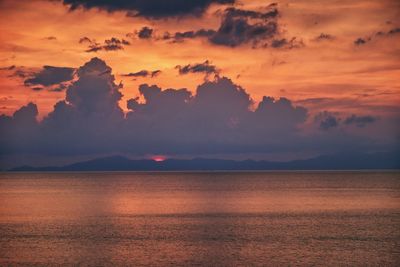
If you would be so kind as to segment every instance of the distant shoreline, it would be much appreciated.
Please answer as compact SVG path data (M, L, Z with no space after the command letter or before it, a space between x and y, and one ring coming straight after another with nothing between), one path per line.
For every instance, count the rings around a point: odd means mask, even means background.
M167 159L160 161L149 159L134 160L121 156L113 156L94 159L62 166L46 166L42 167L22 166L2 171L19 172L107 172L111 171L118 172L201 172L263 172L270 171L274 172L283 171L292 171L296 172L303 171L367 171L384 170L393 171L400 170L400 152L391 152L367 154L348 154L324 155L313 158L302 160L296 160L285 162L262 161L252 160L234 160L212 159L201 158L187 159Z

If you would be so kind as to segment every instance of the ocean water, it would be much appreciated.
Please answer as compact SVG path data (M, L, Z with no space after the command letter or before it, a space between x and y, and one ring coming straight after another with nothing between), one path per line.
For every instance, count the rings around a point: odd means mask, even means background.
M104 173L0 173L0 266L68 266L72 265L89 266L325 266L400 266L400 176L398 172L228 172L159 173L112 172Z

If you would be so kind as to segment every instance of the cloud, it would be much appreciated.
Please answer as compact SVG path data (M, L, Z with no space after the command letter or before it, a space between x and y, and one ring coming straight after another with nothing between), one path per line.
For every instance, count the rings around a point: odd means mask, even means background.
M199 86L194 95L186 89L162 89L155 85L140 85L139 90L145 101L141 102L136 98L130 99L127 104L130 110L125 116L118 104L122 97L120 91L121 85L117 85L109 67L100 58L94 58L75 71L77 78L67 87L65 100L58 102L48 116L34 127L39 134L25 137L31 141L25 146L26 152L45 154L77 155L91 153L129 152L143 155L150 153L189 153L206 152L213 153L238 150L243 146L245 150L252 150L251 147L264 142L264 134L268 133L270 128L284 136L283 131L291 130L289 135L297 133L297 125L305 120L305 109L294 107L290 101L285 99L277 100L266 98L254 112L250 109L253 102L245 90L227 78L217 78L212 81L208 81ZM1 145L6 146L8 140L2 136ZM3 121L14 119L6 116ZM12 145L9 149L0 151L12 151ZM256 144L246 144L250 140Z
M175 42L181 42L185 39L191 39L199 37L204 37L206 38L215 35L216 31L211 29L200 29L196 31L193 31L177 32L173 35L172 35L168 32L166 32L162 38L164 40L168 40L172 39Z
M29 103L19 109L11 116L0 115L0 130L1 134L0 141L0 145L2 154L11 154L23 152L27 152L31 151L36 144L31 142L38 139L38 123L36 119L38 112L37 106L33 103Z
M376 117L370 116L369 115L365 116L358 116L353 114L345 119L344 123L347 125L353 125L353 124L360 128L364 127L368 124L370 124L376 121L377 119Z
M14 113L12 118L18 123L31 124L36 124L36 117L38 114L38 110L36 105L32 103L27 104L27 105L22 107Z
M235 47L243 44L250 43L256 45L263 41L273 38L274 36L278 34L278 26L276 19L279 13L275 5L269 7L269 10L262 12L251 11L234 8L230 8L226 9L220 26L214 35L209 38L210 42L214 44Z
M76 68L64 67L48 66L44 66L40 69L33 68L29 68L22 66L15 66L13 65L8 67L0 68L0 71L10 72L7 77L16 77L23 80L24 85L28 87L34 91L39 91L46 90L50 92L60 92L64 90L67 86L74 78Z
M320 35L315 38L314 37L314 41L319 41L330 40L334 40L335 38L334 36L329 34L323 33L320 34Z
M56 103L53 110L41 121L37 121L37 106L31 103L15 112L12 116L0 115L0 152L2 156L15 154L51 156L72 156L125 153L141 156L152 154L185 155L267 153L295 153L311 151L322 153L327 152L332 153L341 149L371 148L371 141L364 138L348 136L341 134L329 135L329 131L320 132L318 136L302 131L309 117L307 109L285 98L276 99L265 95L257 106L243 87L233 83L229 78L218 76L199 85L193 93L185 88L176 89L172 88L164 89L156 85L143 84L139 86L140 97L136 96L127 101L128 112L124 113L119 104L123 96L121 92L122 84L116 84L111 68L100 58L93 58L75 71L75 79L66 86L65 99ZM321 127L333 127L328 114L321 116ZM355 117L349 120L348 124L367 123L368 119Z
M271 4L267 7L269 10L265 12L261 12L249 10L245 10L232 7L228 8L224 11L231 17L239 17L243 18L243 17L255 19L263 19L274 18L278 16L279 14L276 3L272 4Z
M90 44L94 42L94 41L89 38L85 36L83 38L82 36L79 40L79 44L85 43L89 43Z
M140 71L126 74L122 74L122 76L129 77L149 77L153 78L157 76L161 73L161 70L147 71L149 70L142 70Z
M82 44L87 43L88 45L88 49L84 51L87 52L95 52L103 50L104 51L112 51L123 50L125 45L126 46L131 45L129 44L131 43L124 39L120 39L113 37L109 39L104 40L103 44L97 42L93 39L91 39L85 36L85 37L80 38L79 43Z
M178 69L180 75L181 74L182 75L190 73L204 73L207 75L214 74L218 75L219 73L219 71L216 66L211 64L208 60L207 60L202 63L190 64L182 66L180 65L178 65L174 68Z
M292 39L288 41L286 38L280 39L276 39L272 40L271 45L271 47L276 48L287 48L289 49L303 47L304 45L302 41L298 41L296 37L293 37Z
M370 115L366 115L362 116L353 114L349 116L344 119L340 118L337 114L326 111L324 111L319 113L314 117L314 121L318 124L320 129L326 131L335 128L339 127L340 125L345 126L355 125L356 126L360 128L364 127L368 124L374 123L377 119L378 118Z
M85 113L112 113L115 111L121 111L117 105L118 101L121 99L122 95L119 91L119 86L114 84L114 78L111 74L111 68L106 65L105 62L98 58L93 58L77 70L78 80L69 86L66 93L66 101L76 109Z
M49 37L45 37L44 40L52 41L56 41L58 39L54 36L47 36Z
M340 119L335 116L336 115L327 111L322 111L324 112L321 112L314 117L314 121L318 123L320 129L326 131L339 126Z
M193 0L189 1L185 0L167 0L169 1L161 0L63 0L64 4L69 6L70 10L74 10L81 7L85 9L98 8L109 12L118 11L127 11L129 16L142 16L147 18L156 19L171 17L189 16L199 16L212 4L233 4L236 0Z
M355 40L354 43L356 45L363 45L367 43L370 39L359 38Z
M396 35L400 33L400 28L394 28L386 32L382 31L377 32L373 35L366 37L361 38L361 37L356 39L354 42L354 44L358 46L363 45L371 41L376 38L381 37L390 37Z
M389 30L387 34L391 35L395 34L399 34L400 32L400 28L394 28L390 30L390 32Z
M33 76L27 79L25 79L24 84L27 86L36 85L49 86L63 82L72 80L75 69L74 68L66 67L44 66L43 67L39 72L37 72L33 73Z
M235 47L247 44L250 44L254 47L265 47L270 45L272 41L276 42L271 46L275 48L280 48L284 46L298 47L299 45L295 43L295 37L288 41L282 38L281 37L279 45L274 38L279 36L278 25L277 20L279 16L279 12L277 8L277 4L272 4L264 8L264 11L247 10L231 7L232 8L227 8L223 11L220 25L218 29L201 29L182 32L176 32L173 34L165 32L163 37L156 39L167 40L171 40L174 42L183 42L185 39L206 38L211 44L231 47Z
M137 33L139 38L142 39L149 39L151 38L153 33L153 29L146 26L144 27Z
M12 66L5 67L1 67L0 70L1 71L6 71L13 70L17 67L14 65L10 65Z

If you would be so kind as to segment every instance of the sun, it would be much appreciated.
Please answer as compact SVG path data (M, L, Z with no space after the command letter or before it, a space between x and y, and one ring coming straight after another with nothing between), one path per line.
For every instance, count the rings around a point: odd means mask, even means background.
M162 155L155 155L151 157L151 159L157 162L162 162L166 160L166 157Z

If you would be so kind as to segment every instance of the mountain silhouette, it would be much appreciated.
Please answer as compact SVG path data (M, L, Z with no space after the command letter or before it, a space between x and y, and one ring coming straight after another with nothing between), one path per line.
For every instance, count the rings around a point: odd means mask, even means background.
M122 156L113 156L100 158L71 164L63 166L52 166L42 167L22 166L11 169L10 171L209 171L214 171L221 170L232 171L281 170L346 170L379 169L400 169L400 152L386 152L367 154L352 153L331 155L324 155L309 159L284 162L246 160L240 161L234 160L212 159L199 158L189 159L169 159L159 162L147 159L136 160L132 160Z

